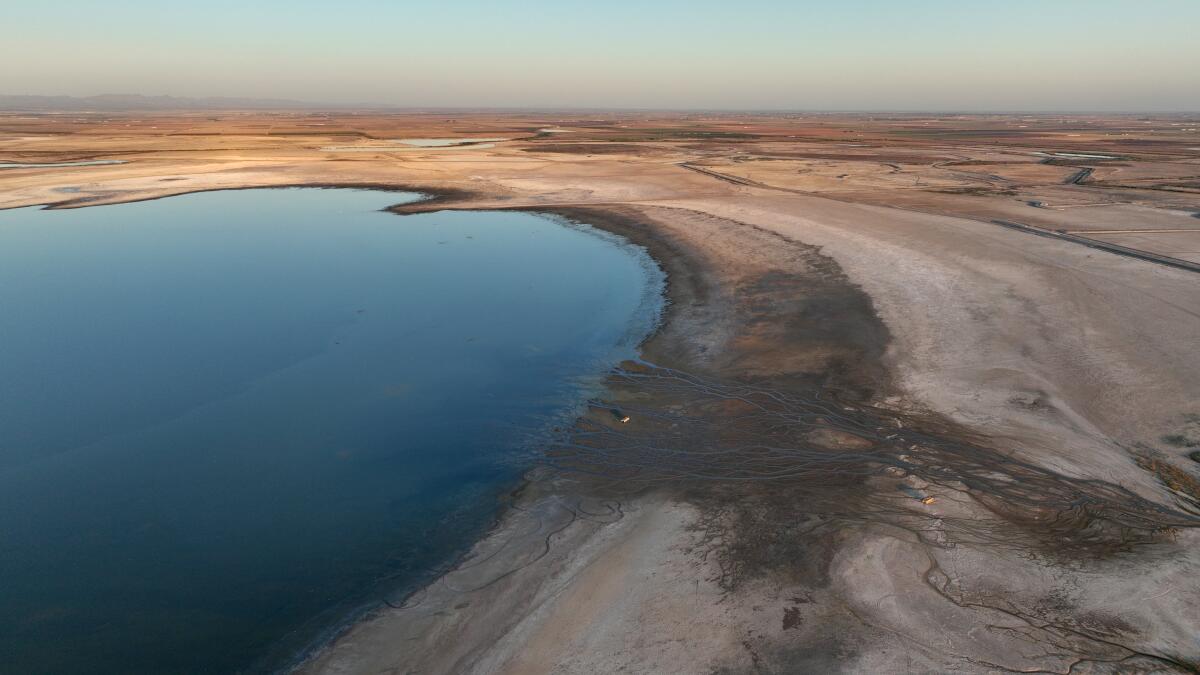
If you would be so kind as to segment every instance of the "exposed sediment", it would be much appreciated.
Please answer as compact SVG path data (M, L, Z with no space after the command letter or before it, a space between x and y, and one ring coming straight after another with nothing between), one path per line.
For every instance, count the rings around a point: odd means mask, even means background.
M816 248L737 222L673 208L539 209L608 229L647 247L668 273L669 305L662 330L644 346L644 362L627 364L609 380L609 393L571 430L552 443L515 509L461 568L418 595L362 624L307 666L314 672L370 672L388 665L412 672L595 672L617 670L802 672L844 669L1105 671L1114 669L1187 670L1187 657L1142 647L1137 626L1103 609L1076 606L1061 590L1144 557L1169 556L1174 539L1200 521L1108 482L1069 477L1021 459L997 442L928 411L882 403L894 390L882 359L889 334L866 295ZM1003 588L992 567L1044 577L1042 588ZM907 596L912 606L881 612L876 602ZM687 600L671 596L687 580ZM428 203L402 206L407 211L438 207Z

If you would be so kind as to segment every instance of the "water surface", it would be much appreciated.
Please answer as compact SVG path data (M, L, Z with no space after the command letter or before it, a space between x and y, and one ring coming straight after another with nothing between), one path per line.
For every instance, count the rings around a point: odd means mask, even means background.
M295 189L212 192L132 204L54 211L31 209L0 211L0 577L0 670L15 672L225 672L278 666L339 621L382 595L418 584L486 529L504 492L517 482L535 448L526 447L531 433L570 417L607 367L631 355L654 321L660 278L643 253L607 235L516 212L439 213L401 218L378 209L413 196L369 191Z
M43 163L6 163L0 162L0 169L18 169L41 168L76 167L94 166L123 164L128 162L121 160L80 160L78 161L55 162Z
M509 140L508 138L418 138L398 139L399 142L407 145L419 147L446 147L471 144L484 143L491 143Z
M1072 159L1119 159L1118 157L1110 155L1077 153L1055 152L1035 152L1034 155Z
M328 146L322 147L321 151L332 152L382 152L411 151L423 149L453 150L472 149L484 149L496 147L494 142L509 140L505 138L471 139L463 139L400 139L396 141L400 145L370 145Z

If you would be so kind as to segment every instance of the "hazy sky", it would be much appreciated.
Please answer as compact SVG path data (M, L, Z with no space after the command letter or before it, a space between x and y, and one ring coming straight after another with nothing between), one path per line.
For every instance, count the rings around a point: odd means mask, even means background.
M907 0L832 0L821 2L746 0L483 1L319 0L9 0L0 14L0 93L88 95L106 93L280 97L322 102L372 102L413 106L509 106L779 109L1035 110L1200 110L1200 0Z

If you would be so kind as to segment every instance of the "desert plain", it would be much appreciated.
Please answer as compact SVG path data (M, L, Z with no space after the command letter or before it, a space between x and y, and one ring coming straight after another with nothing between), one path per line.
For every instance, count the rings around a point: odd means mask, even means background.
M399 214L447 209L523 209L590 224L644 246L667 274L667 306L658 331L642 345L643 358L611 374L603 401L546 444L546 459L502 507L492 532L426 589L389 599L297 666L313 673L1196 672L1200 658L1200 116L1190 116L287 111L166 113L0 113L0 207L80 208L209 190L294 186L367 187L423 192L431 199L393 208ZM410 145L405 139L454 139L442 145Z

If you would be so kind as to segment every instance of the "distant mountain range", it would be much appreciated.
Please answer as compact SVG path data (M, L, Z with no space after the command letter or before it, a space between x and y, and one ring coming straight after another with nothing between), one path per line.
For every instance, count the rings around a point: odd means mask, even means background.
M77 111L188 110L303 109L345 107L281 99L242 98L236 97L206 97L200 98L165 96L148 96L132 94L108 94L83 97L63 96L11 95L0 94L0 110Z

